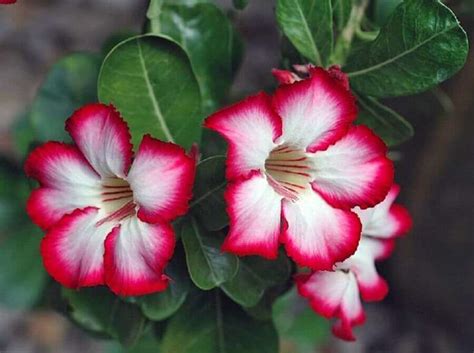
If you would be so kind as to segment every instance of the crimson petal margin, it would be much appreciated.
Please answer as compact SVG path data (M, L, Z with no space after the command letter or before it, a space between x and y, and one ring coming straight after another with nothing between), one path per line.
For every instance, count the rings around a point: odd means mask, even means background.
M41 243L41 253L46 270L53 278L63 285L69 288L77 288L87 286L92 286L104 284L104 268L103 264L104 244L107 235L113 227L109 224L105 224L101 226L95 225L99 219L99 210L93 207L89 207L82 210L78 209L68 215L65 215L57 224L52 227L43 239Z
M248 179L237 181L229 185L225 193L230 221L230 228L229 233L221 249L241 256L246 255L258 255L270 259L275 259L278 255L278 242L280 233L281 215L281 204L282 196L276 193L268 183L265 177L259 172L254 171L250 175Z
M350 125L355 119L357 115L357 108L354 96L336 80L331 77L329 73L319 67L311 70L311 77L307 79L287 85L280 86L275 92L272 103L275 110L281 117L283 126L282 141L294 147L305 149L310 152L322 150L333 144L345 135Z
M357 250L355 254L341 264L336 267L339 269L343 269L351 271L355 274L362 298L366 301L379 301L385 298L388 292L388 286L386 282L377 272L375 265L375 260L387 255L387 241L382 241L363 236L360 242Z
M271 151L277 145L273 142L281 135L282 131L281 119L271 108L270 98L263 92L253 96L249 97L242 101L217 112L206 119L204 125L208 128L214 130L223 135L229 144L226 173L227 178L230 180L238 178L242 176L246 176L253 170L264 170L265 161Z
M386 155L387 148L381 139L365 126L360 125L352 127L344 137L325 151L314 153L313 162L316 169L312 186L318 192L334 207L348 209L357 206L363 209L375 206L385 198L393 182L394 172L393 164Z
M117 177L124 178L126 175L130 166L133 154L131 140L131 136L127 124L113 106L96 103L87 105L74 112L72 116L66 121L66 129L78 147L95 170L103 177Z
M188 208L188 203L191 198L196 166L195 160L186 154L184 149L174 144L160 141L145 134L127 178L133 192L134 198L139 207L138 216L142 221L153 223L160 221L170 221L181 215L185 214Z
M105 280L110 289L118 295L127 296L137 296L165 290L169 281L163 272L166 265L172 256L175 244L175 236L172 227L168 224L163 223L149 224L141 221L136 217L130 217L120 225L114 228L107 237L105 244Z
M355 340L352 330L352 326L362 324L365 320L365 315L361 303L355 276L350 272L346 273L342 271L318 271L310 275L296 276L295 280L299 294L309 300L311 307L314 311L327 318L339 318L340 322L335 324L332 329L333 333L337 336L345 340Z
M40 187L32 192L27 203L27 212L33 222L43 229L48 229L56 223L65 215L78 208L83 208L97 205L100 197L100 177L91 167L87 161L76 147L58 142L48 142L34 149L25 162L25 171L26 175L35 179L40 183Z
M407 209L399 204L394 204L394 202L399 193L400 189L398 185L394 184L386 197L383 201L372 208L361 210L360 208L356 207L353 211L357 213L362 222L364 235L370 236L382 239L393 239L405 235L412 227L412 219Z
M283 200L283 217L286 222L281 239L284 244L288 254L298 265L310 267L314 270L331 270L336 262L343 261L355 252L360 239L361 225L357 215L349 211L334 208L315 192L310 189L301 195L299 200L294 202L287 200Z

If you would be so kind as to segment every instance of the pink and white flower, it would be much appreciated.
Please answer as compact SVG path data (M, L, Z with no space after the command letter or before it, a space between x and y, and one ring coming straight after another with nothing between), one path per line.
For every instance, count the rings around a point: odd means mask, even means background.
M141 295L165 289L169 279L162 273L174 250L175 238L170 222L187 211L195 174L195 161L179 146L157 140L147 135L143 139L134 157L128 126L113 107L100 104L90 104L76 111L66 122L66 128L76 145L53 142L48 142L34 150L29 156L25 165L26 174L39 182L40 187L33 191L28 201L27 211L33 221L45 230L46 234L40 246L44 264L50 275L63 285L72 288L107 284L117 295Z
M399 187L394 185L383 202L372 208L365 210L356 210L361 217L363 229L363 235L356 252L343 262L336 264L334 271L317 271L309 275L300 275L296 277L296 283L300 294L309 300L310 304L314 311L327 318L338 318L339 320L333 327L333 333L340 338L347 340L355 340L352 330L353 326L363 324L365 317L361 302L361 297L366 302L382 300L388 293L388 287L386 281L376 272L375 261L386 259L393 252L395 239L409 231L412 222L407 210L402 206L393 203L399 191Z
M226 195L230 220L230 231L222 249L241 255L258 255L271 259L276 258L279 244L284 242L288 254L301 266L308 266L315 270L331 270L334 263L342 261L354 253L359 242L361 230L360 218L350 209L356 206L363 208L371 207L383 200L393 181L393 165L386 155L386 145L366 126L352 126L357 111L354 99L344 83L339 78L320 68L309 68L309 78L279 86L272 98L263 92L218 112L206 119L205 126L219 132L229 143L226 174L229 184Z

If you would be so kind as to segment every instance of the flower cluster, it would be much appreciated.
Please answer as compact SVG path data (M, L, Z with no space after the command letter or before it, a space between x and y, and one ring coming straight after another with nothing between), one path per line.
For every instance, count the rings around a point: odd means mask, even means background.
M388 292L387 284L376 272L374 261L388 257L394 246L393 238L406 233L411 225L410 215L402 206L392 204L399 191L399 187L393 184L393 165L387 157L385 144L366 127L352 125L357 113L354 97L350 94L348 78L336 66L326 70L309 65L295 67L296 73L284 70L273 70L274 75L281 85L271 97L263 93L247 99L213 115L206 120L206 126L222 134L228 141L227 177L229 184L226 195L231 222L229 234L223 248L238 255L260 255L271 259L277 257L279 242L283 243L289 256L300 266L310 268L313 273L295 276L300 295L309 299L312 307L316 312L328 318L337 317L341 321L333 327L333 333L342 339L353 340L352 326L363 323L365 318L358 293L367 301L382 300Z
M296 276L296 281L299 293L310 301L311 307L318 313L328 318L339 317L339 323L333 326L333 333L340 338L347 340L355 340L352 330L353 325L363 324L365 317L361 304L360 295L366 301L380 301L388 294L388 286L384 279L377 274L374 261L386 259L393 252L395 239L407 233L411 227L411 219L406 209L398 204L393 203L400 190L398 185L394 185L383 202L370 209L362 210L358 208L353 209L359 216L362 223L362 238L355 253L350 257L342 262L336 264L333 271L316 271L311 274L304 274Z
M281 84L272 95L260 93L215 113L205 120L205 126L220 133L228 142L226 173L228 184L225 196L230 221L229 230L222 249L238 255L257 255L270 259L277 258L280 243L298 266L310 268L311 274L296 275L296 283L301 295L309 299L314 310L324 316L341 319L332 331L341 338L353 340L352 327L365 320L358 293L367 301L383 299L387 292L387 284L376 272L374 261L388 257L393 248L394 238L407 232L412 221L404 207L392 204L400 189L393 184L393 163L388 159L386 144L367 127L353 124L357 114L355 98L350 92L348 78L336 66L327 70L311 66L298 66L298 74L282 70L272 72ZM106 284L117 295L142 295L163 290L169 285L164 270L174 251L175 237L170 222L187 212L195 174L196 160L177 145L160 141L145 135L134 157L128 126L112 106L90 104L76 111L65 125L75 144L49 142L35 149L26 161L25 172L41 184L31 195L27 207L28 215L47 232L40 247L46 270L62 285L73 288Z

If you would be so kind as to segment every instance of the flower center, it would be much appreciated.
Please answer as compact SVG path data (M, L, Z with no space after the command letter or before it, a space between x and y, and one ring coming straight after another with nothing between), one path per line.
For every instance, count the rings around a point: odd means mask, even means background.
M275 148L269 155L265 163L265 171L269 182L276 192L285 197L293 201L297 200L299 195L310 187L312 168L309 155L303 150L285 144Z
M125 218L136 213L136 206L133 199L133 193L128 182L126 180L118 178L105 178L102 182L101 205L101 209L105 214L103 218L97 223L98 226L110 221L119 222Z

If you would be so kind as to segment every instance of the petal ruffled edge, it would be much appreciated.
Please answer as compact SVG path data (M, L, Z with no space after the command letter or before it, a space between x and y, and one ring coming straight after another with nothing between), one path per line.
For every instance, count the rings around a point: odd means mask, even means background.
M326 149L344 136L347 132L352 122L356 119L358 111L354 96L341 84L339 80L331 77L330 73L321 68L311 68L309 78L289 84L279 86L275 92L272 102L274 110L281 116L283 129L282 138L284 142L300 148L304 148L309 152L321 151Z
M247 177L252 170L263 170L265 161L272 149L276 146L274 142L282 134L282 123L280 118L273 110L271 106L271 99L266 93L260 92L213 114L205 120L204 126L217 132L223 136L228 143L228 156L226 162L226 176L228 180L233 180L242 177Z
M225 195L230 222L229 232L222 246L222 250L233 253L240 256L253 255L258 255L268 259L276 259L278 255L279 240L281 225L281 203L282 197L274 191L265 178L259 171L252 171L248 178L243 178L228 185Z
M40 250L43 260L44 266L49 274L57 281L66 287L74 289L81 287L95 286L104 284L103 247L105 239L110 230L107 226L96 227L96 222L98 213L98 209L91 207L83 209L77 209L70 214L66 215L56 224L49 231L41 241ZM96 264L91 264L91 260L97 262ZM94 231L96 231L92 234L83 234ZM80 243L79 239L85 242ZM74 238L71 242L70 238ZM94 242L92 246L90 242ZM79 248L82 244L83 248ZM88 258L84 261L84 257Z
M99 103L95 103L86 105L75 111L72 115L66 122L66 129L69 133L79 149L95 170L103 177L113 177L117 176L121 178L125 177L131 165L133 154L133 146L131 142L131 135L127 124L113 105L106 105Z
M284 199L282 208L283 228L280 240L284 244L287 253L298 265L316 270L332 270L335 263L343 261L352 255L356 251L361 235L361 224L357 215L351 211L334 208L316 193L313 190L309 196L296 202L290 202ZM336 232L341 239L336 245L334 238ZM290 219L290 210L295 207L299 207L299 210L295 210ZM313 248L309 248L311 238L315 241ZM297 206L299 202L309 202L309 204ZM301 220L302 228L297 225L297 219ZM320 222L312 227L310 222ZM314 239L318 235L325 239ZM306 241L302 241L302 234L304 235ZM334 223L330 222L330 215L333 219ZM323 247L322 249L316 249L319 245ZM334 228L336 221L339 226ZM323 207L324 212L320 211ZM309 210L313 212L308 213Z
M160 221L171 221L187 212L192 195L192 191L196 170L196 163L195 159L187 155L183 148L175 144L158 140L146 134L141 143L132 165L127 179L134 194L135 199L139 207L137 216L144 222L153 223Z
M392 185L394 177L394 169L393 162L386 156L387 148L383 141L365 125L358 125L350 128L346 135L326 150L317 152L314 157L314 162L321 170L315 174L312 184L313 189L323 196L326 201L337 208L348 209L358 206L362 209L373 207L384 200ZM353 185L357 178L360 185ZM358 161L356 165L350 161ZM343 184L346 179L346 185Z
M105 241L105 252L104 256L105 274L105 282L115 294L123 296L139 296L161 291L166 289L170 279L164 274L164 270L174 251L175 243L175 237L173 228L169 224L163 223L159 223L151 224L142 222L137 218L128 220L128 224L122 224L116 227L110 232ZM122 227L126 227L130 226L124 237L128 240L134 236L133 246L128 246L120 243L120 232ZM125 261L122 264L120 260L120 250L124 256ZM134 262L136 269L130 272L132 265L130 261ZM148 231L152 234L137 234L141 231ZM131 222L140 222L139 226L131 225ZM147 228L145 230L139 228L141 227Z

